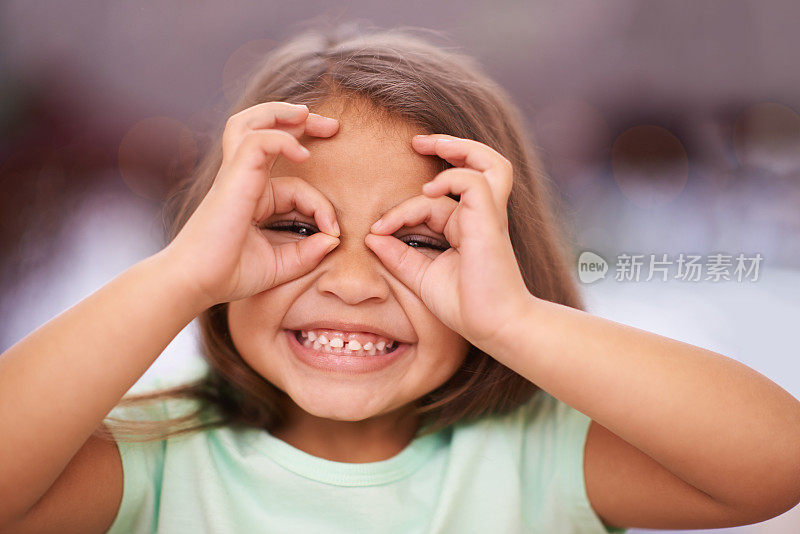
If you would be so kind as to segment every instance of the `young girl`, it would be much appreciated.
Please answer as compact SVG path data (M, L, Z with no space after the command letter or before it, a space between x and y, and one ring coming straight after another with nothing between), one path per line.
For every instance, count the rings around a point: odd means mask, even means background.
M0 359L0 522L2 532L180 532L583 533L622 532L626 527L705 528L756 523L788 510L800 500L800 404L778 385L726 356L585 313L553 222L547 184L523 131L521 113L472 60L400 30L349 35L305 33L275 51L262 65L191 181L177 193L169 244L11 347ZM119 401L177 334L198 314L208 373L199 381Z

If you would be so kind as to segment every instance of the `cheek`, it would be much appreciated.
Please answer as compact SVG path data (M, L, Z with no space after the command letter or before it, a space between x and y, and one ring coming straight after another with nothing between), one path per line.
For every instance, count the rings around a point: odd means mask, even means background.
M462 337L435 319L432 328L428 328L428 334L424 339L420 337L421 345L420 349L429 355L432 366L434 366L437 373L444 373L449 377L462 365L469 349L469 343Z
M425 352L431 360L436 362L440 366L457 369L464 360L469 349L469 343L456 332L450 329L435 316L416 295L403 286L401 303L408 317L412 318L414 328L418 335L419 345L418 349Z
M466 357L469 347L467 341L451 331L443 332L434 344L433 339L424 347L420 347L423 365L419 369L421 378L419 386L427 393L434 390L444 384L454 376L462 365Z
M469 350L469 343L463 338L454 332L452 336L448 336L447 347L444 352L443 365L445 365L451 370L451 374L457 370L463 363Z
M250 309L251 307L246 299L229 303L227 309L227 320L232 342L237 351L243 358L247 359L247 355L250 349L248 341L252 342L252 323L251 318L253 315Z
M270 357L272 351L277 349L276 339L282 332L279 325L283 312L276 314L273 305L276 301L273 295L268 295L269 291L248 298L229 303L227 315L232 344L245 363L256 373L280 389L282 389L280 369L277 365L278 359Z
M270 345L280 329L280 324L291 301L289 288L279 287L228 304L227 311L228 325L234 346L242 357L247 359L249 354L263 351L265 347Z

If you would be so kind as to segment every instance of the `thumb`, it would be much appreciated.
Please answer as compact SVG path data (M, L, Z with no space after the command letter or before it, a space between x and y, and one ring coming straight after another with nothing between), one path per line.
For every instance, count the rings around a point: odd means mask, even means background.
M274 286L281 284L299 277L311 271L322 259L328 253L339 245L339 239L322 232L318 232L307 238L296 242L284 244L274 247L276 262L276 270Z
M378 235L369 233L365 238L365 243L378 257L384 266L399 280L421 298L421 287L424 274L432 260L417 250L391 235Z

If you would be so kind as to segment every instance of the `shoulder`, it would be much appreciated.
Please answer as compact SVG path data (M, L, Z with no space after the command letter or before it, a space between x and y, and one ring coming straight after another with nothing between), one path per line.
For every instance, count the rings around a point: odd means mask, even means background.
M584 416L540 389L529 399L519 406L503 414L493 414L469 421L456 423L453 427L451 443L451 454L480 458L482 462L490 460L499 467L516 470L527 469L524 475L542 480L555 476L555 460L569 444L580 438L580 432L588 430L588 418L584 422Z
M503 414L497 414L483 417L471 422L454 425L458 432L496 433L518 438L522 437L542 441L563 439L563 431L576 426L588 425L589 421L588 417L555 398L543 390L538 390L532 397L517 407Z
M521 424L528 438L537 440L537 442L559 448L567 447L571 444L575 446L581 446L585 441L591 419L586 415L542 390L539 390L530 401L521 407L519 416Z
M522 417L525 427L524 463L530 467L526 476L542 488L548 488L555 498L545 501L542 514L560 518L558 523L573 525L577 532L624 533L625 529L605 525L590 503L586 487L585 466L585 455L588 433L593 419L543 391L539 391L540 397L524 407Z
M589 417L540 389L526 402L505 414L487 417L470 424L459 427L454 438L454 446L470 451L474 456L472 465L489 461L491 476L500 477L503 472L519 481L519 489L513 489L505 481L506 493L518 492L524 516L534 525L544 531L600 533L625 531L606 528L591 506L586 491L584 468L585 445L591 421Z
M162 469L168 449L173 442L182 442L188 437L202 432L166 435L177 430L196 425L198 421L194 416L202 406L198 400L174 397L152 398L130 402L121 402L110 411L106 418L108 422L107 427L114 438L122 458L125 474L138 477L142 472L153 478ZM184 383L156 377L144 383L138 383L123 399L132 395L158 393ZM144 484L144 480L139 481Z
M162 487L171 457L184 454L184 450L190 442L204 439L202 431L186 437L170 437L158 439L167 424L167 420L190 414L199 407L199 402L185 399L155 399L131 404L119 404L110 411L107 417L110 421L109 430L114 437L121 460L123 475L123 486L122 499L116 518L107 532L111 534L127 532L154 532L157 526L155 522L162 498ZM180 384L160 378L155 378L130 390L129 395L155 392Z

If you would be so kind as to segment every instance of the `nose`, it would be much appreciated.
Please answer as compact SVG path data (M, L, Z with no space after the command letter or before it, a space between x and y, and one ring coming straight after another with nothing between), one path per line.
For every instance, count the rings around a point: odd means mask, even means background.
M365 301L383 302L387 299L390 291L386 280L380 271L380 261L365 244L348 243L344 239L339 246L322 259L323 272L315 282L319 293L335 295L348 305L355 305Z

